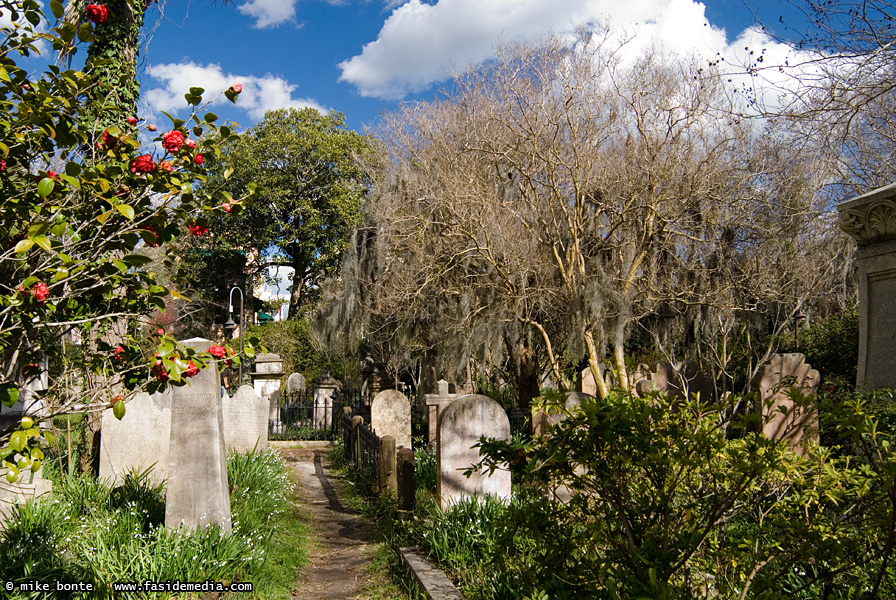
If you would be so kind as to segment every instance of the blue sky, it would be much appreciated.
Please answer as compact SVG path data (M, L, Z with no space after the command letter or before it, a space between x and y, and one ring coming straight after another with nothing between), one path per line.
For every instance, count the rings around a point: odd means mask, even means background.
M715 0L703 3L686 0L394 0L237 0L229 5L209 0L175 0L156 5L147 13L145 38L141 56L142 116L166 126L160 110L186 115L183 95L190 86L206 87L208 95L240 82L245 90L236 108L222 98L211 110L246 127L256 123L268 108L311 106L345 113L349 127L361 130L401 100L431 97L451 67L486 60L499 39L535 39L551 31L563 33L581 24L608 17L614 27L638 23L641 31L668 50L710 57L719 52L736 64L745 46L766 47L769 53L782 58L791 51L750 29L755 11L768 23L778 27L778 17L795 15L795 8L786 2L745 3L740 0Z

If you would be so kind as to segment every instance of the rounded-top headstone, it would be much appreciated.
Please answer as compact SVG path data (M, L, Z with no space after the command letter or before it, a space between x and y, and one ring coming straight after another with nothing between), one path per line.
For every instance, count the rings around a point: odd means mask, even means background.
M511 494L511 481L509 470L498 469L490 474L480 471L474 472L468 479L463 472L480 461L479 449L474 447L482 437L500 440L510 440L510 423L504 408L497 402L483 395L467 395L460 397L445 408L439 416L437 446L438 478L437 487L442 509L466 497L481 497L487 495L500 499L509 499Z
M376 395L371 405L371 426L374 432L380 437L391 436L395 439L397 448L411 448L411 404L407 397L402 393L396 390L383 390Z

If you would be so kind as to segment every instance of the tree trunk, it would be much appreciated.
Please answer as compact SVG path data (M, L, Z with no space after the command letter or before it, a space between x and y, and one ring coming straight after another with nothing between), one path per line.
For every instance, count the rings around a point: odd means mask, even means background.
M540 381L539 362L533 348L527 331L521 338L519 350L519 358L517 366L517 389L518 395L517 404L520 409L527 409L531 406L532 400L540 395Z

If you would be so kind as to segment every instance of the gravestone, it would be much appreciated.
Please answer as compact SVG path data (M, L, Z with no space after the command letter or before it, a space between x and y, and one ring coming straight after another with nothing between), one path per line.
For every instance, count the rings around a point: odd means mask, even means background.
M575 391L593 396L597 396L598 394L596 380L589 366L581 371L576 379L575 386ZM605 382L608 388L614 387L613 386L612 376L608 369L605 373Z
M280 379L283 373L281 357L277 354L267 353L257 354L255 360L255 371L251 373L251 377L256 395L269 403L269 424L272 431L279 432L281 428L280 417Z
M223 402L220 391L220 377L216 363L210 363L183 386L172 388L171 421L165 523L167 527L184 527L193 529L215 524L227 533L231 530L231 520L223 421ZM200 337L180 342L198 351L206 351L213 343Z
M269 420L269 402L258 398L251 386L242 385L232 397L224 397L222 403L225 446L235 452L241 453L253 449L263 450L267 447Z
M857 256L859 315L859 353L857 375L857 386L867 389L896 388L896 353L893 348L896 337L896 184L891 184L838 205L840 228L857 241Z
M815 406L798 406L786 393L793 388L814 399L820 379L819 373L806 363L804 355L799 353L773 355L768 362L760 366L756 374L751 381L751 387L759 392L760 396L755 409L763 418L763 433L770 439L784 440L798 453L803 454L802 443L806 440L818 441L818 420Z
M306 381L304 376L300 373L292 373L287 379L287 403L290 405L294 405L303 400L306 390Z
M49 496L52 491L52 481L43 477L42 467L32 474L29 470L22 472L20 481L11 484L6 480L7 468L0 468L0 529L2 529L5 523L11 515L11 509L15 503L23 503L29 500Z
M151 467L149 479L156 486L167 480L168 473L172 394L170 386L165 393L152 394L139 393L126 403L126 413L120 421L113 416L112 409L103 410L101 425L100 462L99 476L102 481L109 480L112 485L120 484L125 474L134 470L142 472Z
M313 422L315 427L324 428L330 428L333 424L333 408L334 396L340 384L337 380L331 377L328 369L323 369L320 376L314 381L313 394L314 407L313 416Z
M677 362L673 364L665 361L658 361L645 370L642 366L635 370L632 377L633 387L639 397L644 397L648 392L655 391L682 399L699 394L700 399L704 401L711 401L714 396L714 388L713 381L701 371L695 363L691 361Z
M567 415L562 411L556 409L552 411L534 413L533 418L534 428L533 435L539 435L547 434L549 427L560 423ZM579 392L568 392L565 397L564 410L568 412L572 412L585 401L596 401L596 396ZM567 486L561 484L549 488L548 492L551 497L567 504L572 497L572 493ZM573 470L577 475L585 474L585 468L579 464Z
M436 442L438 429L438 424L441 413L447 406L461 395L450 392L450 385L446 380L442 379L437 382L437 394L425 394L425 401L428 408L429 433L428 442L433 445Z
M498 469L489 475L482 471L474 472L468 479L463 472L480 461L479 449L474 447L483 436L491 439L510 440L510 424L504 408L492 399L482 395L465 395L451 402L441 413L439 418L437 442L437 462L438 468L437 491L443 511L452 504L466 497L481 497L487 495L501 500L511 498L511 476L508 470Z
M371 429L381 438L385 436L392 436L395 440L397 448L411 448L411 407L410 402L406 396L397 390L386 390L378 393L371 404Z

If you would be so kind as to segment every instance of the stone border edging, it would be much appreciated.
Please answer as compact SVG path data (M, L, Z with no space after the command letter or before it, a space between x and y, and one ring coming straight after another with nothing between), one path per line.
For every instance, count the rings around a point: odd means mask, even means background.
M403 565L410 571L422 592L431 600L464 600L463 594L456 588L442 571L438 569L432 561L420 551L420 547L399 548Z
M269 447L278 448L312 449L329 448L335 446L335 442L318 440L271 440L267 442Z

